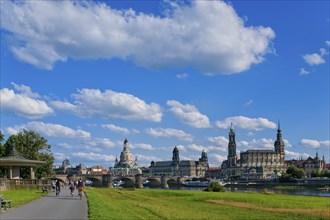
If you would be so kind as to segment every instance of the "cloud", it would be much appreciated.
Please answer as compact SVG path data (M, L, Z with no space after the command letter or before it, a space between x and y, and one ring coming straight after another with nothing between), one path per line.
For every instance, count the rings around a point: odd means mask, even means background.
M301 76L310 74L311 73L303 68L300 69L300 74L298 75L302 75Z
M191 144L186 147L189 149L189 150L201 152L206 149L205 147L201 145Z
M66 143L58 143L57 145L65 149L71 149L74 148L70 145Z
M40 97L37 93L33 93L30 87L23 85L19 85L12 83L17 93L13 90L6 88L0 89L1 105L1 111L6 112L13 113L18 116L24 117L30 119L38 119L49 115L54 112L52 108L48 106L46 102L40 99Z
M219 136L215 137L208 137L208 141L210 141L210 142L215 144L220 147L226 149L228 145L229 141L228 139L222 136Z
M321 147L328 148L329 150L330 146L330 140L321 141L309 139L301 139L299 143L305 147L312 148L319 148Z
M250 99L249 101L244 104L244 107L248 107L252 105L253 104L253 100Z
M57 109L70 112L78 116L85 118L98 117L110 119L137 120L144 120L156 122L160 122L162 118L162 112L161 108L158 104L154 103L148 104L144 101L130 94L124 93L115 92L111 90L106 90L103 92L97 89L83 89L78 91L78 93L72 95L73 103L59 101L55 101L49 102L53 107Z
M272 41L276 35L270 27L254 26L245 26L244 19L239 17L232 6L223 1L192 1L190 5L177 4L166 9L168 13L163 12L162 16L139 12L132 9L122 10L114 9L104 3L91 1L2 1L1 28L6 31L7 44L18 59L43 69L52 69L56 62L60 61L64 62L70 58L77 60L82 59L111 59L116 58L133 61L136 65L152 69L176 66L192 66L207 74L229 74L238 73L248 70L251 65L263 62L265 54L271 52Z
M132 148L136 148L146 150L156 150L151 144L139 143L138 144L134 144Z
M101 126L104 128L110 129L108 130L121 134L125 135L129 135L130 133L130 132L127 128L123 128L115 125L113 124L105 124Z
M276 128L276 124L272 122L265 118L250 118L243 116L236 116L232 117L228 117L223 121L216 121L216 127L220 128L221 129L228 129L231 127L231 123L233 123L233 127L235 128L235 127L248 130L252 130L259 131L265 129L272 129Z
M263 138L259 139L253 139L250 141L239 141L238 140L237 145L239 149L239 150L244 151L242 150L257 149L266 149L273 150L274 148L274 140L272 139Z
M111 148L115 146L115 142L114 144L110 139L106 138L93 137L93 138L82 140L82 144L85 148L86 149L94 150L99 151L101 151L101 148L98 147L100 147Z
M193 105L188 104L184 105L177 101L173 100L167 100L167 105L171 107L170 110L174 115L180 119L180 121L193 127L198 128L207 128L211 127L209 120L207 116L200 113L198 109Z
M183 74L178 74L175 76L179 79L185 79L189 76L188 75L187 73L181 73Z
M309 54L303 55L303 58L307 64L311 65L309 66L317 65L325 63L325 61L322 57L321 55L314 53L313 54Z
M222 155L216 154L211 154L213 155L208 156L217 162L218 163L214 165L213 163L211 166L219 166L219 163L220 165L223 161L227 159L227 157Z
M36 132L44 135L50 137L71 138L89 138L92 136L89 132L81 130L74 130L68 127L59 124L55 124L39 122L29 122L29 123L16 126L12 127L8 127L6 128L6 132L10 134L15 134L20 131L24 129L28 130L32 130Z
M307 158L312 155L310 155L306 153L302 153L296 152L285 150L285 158L286 160L291 159L302 159L300 158L304 159L308 159Z
M146 133L151 136L156 137L161 137L172 138L174 137L179 139L182 140L191 142L194 139L192 135L188 134L181 130L170 128L148 128L147 130L146 128Z
M96 162L94 161L103 162L111 162L115 160L115 157L111 155L100 154L91 152L87 153L83 152L77 152L73 154L72 153L72 157L79 158L84 160L91 161Z

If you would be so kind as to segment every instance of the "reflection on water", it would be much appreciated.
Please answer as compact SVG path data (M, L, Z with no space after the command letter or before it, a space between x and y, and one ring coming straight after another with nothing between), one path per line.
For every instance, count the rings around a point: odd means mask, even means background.
M299 195L312 196L330 197L330 191L324 191L316 189L277 189L267 188L267 192L279 194ZM227 192L261 192L265 189L263 188L243 188L229 187L225 187ZM200 191L206 188L204 187L170 187L170 189L192 190L198 190Z

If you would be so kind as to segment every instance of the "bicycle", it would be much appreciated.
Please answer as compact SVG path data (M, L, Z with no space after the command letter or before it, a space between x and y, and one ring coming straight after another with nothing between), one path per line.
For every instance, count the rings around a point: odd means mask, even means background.
M56 196L59 196L60 191L60 187L56 187Z
M80 197L80 201L82 199L83 189L83 187L79 187L78 190L78 196Z

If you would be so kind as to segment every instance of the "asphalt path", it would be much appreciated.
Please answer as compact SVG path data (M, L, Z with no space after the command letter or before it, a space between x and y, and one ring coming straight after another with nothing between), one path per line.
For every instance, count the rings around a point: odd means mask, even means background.
M50 192L45 196L22 206L14 208L9 208L4 212L0 214L0 219L38 219L63 219L67 220L74 219L88 219L88 211L87 200L84 194L81 201L77 194L78 190L75 190L73 198L70 194L69 190L62 188L59 196L56 197L55 192Z

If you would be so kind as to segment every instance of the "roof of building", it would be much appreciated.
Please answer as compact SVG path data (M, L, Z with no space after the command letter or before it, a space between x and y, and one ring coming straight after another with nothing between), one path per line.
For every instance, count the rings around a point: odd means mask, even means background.
M8 154L8 155L1 158L0 159L0 166L36 166L40 164L44 164L46 163L45 161L33 160L27 159L22 155L14 149Z
M266 153L267 154L271 153L272 154L276 154L276 152L272 150L261 150L251 149L253 150L248 150L244 152L241 152L241 154L245 154L248 153L246 154L253 153L260 153L258 154L262 153L260 154Z
M196 164L196 162L192 160L183 160L181 161L180 162L180 166L191 166Z

